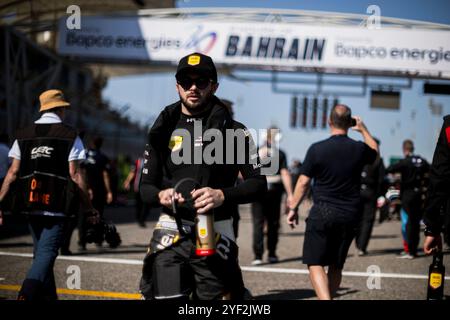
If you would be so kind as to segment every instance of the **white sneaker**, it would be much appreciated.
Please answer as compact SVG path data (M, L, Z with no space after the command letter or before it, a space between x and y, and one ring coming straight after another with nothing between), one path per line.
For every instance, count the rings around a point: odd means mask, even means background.
M404 255L397 257L401 259L406 259L411 260L415 258L416 257L410 254L404 254Z
M264 262L260 259L257 259L253 260L251 264L255 266L258 265L260 265Z

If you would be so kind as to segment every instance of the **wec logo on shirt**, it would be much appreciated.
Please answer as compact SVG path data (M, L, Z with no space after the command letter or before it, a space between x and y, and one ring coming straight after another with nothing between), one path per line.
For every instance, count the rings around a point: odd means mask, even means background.
M32 149L31 154L31 159L34 159L42 157L50 158L51 157L51 153L54 149L54 148L46 146L39 146L41 147L36 147Z

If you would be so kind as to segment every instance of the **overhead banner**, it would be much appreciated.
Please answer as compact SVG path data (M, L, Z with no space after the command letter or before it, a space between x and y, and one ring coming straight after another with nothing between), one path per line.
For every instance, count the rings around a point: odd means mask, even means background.
M438 30L396 29L392 28L370 29L359 26L316 26L292 23L222 22L210 22L203 20L160 19L143 17L139 18L82 17L80 30L68 30L65 19L60 20L58 48L59 53L83 59L93 60L133 62L146 61L157 63L175 63L183 56L195 51L210 55L217 64L265 69L286 70L296 70L315 68L328 72L372 71L389 74L408 73L414 75L450 78L450 31Z

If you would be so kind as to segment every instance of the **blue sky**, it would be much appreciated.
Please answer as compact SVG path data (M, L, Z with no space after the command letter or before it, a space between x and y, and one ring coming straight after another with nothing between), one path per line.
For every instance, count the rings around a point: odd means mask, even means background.
M411 89L403 90L400 109L394 111L374 110L369 108L369 96L359 98L351 97L341 97L340 102L347 104L352 108L354 114L362 117L372 134L381 140L381 152L387 164L390 157L401 156L401 144L404 139L412 139L416 145L416 152L431 161L435 142L442 123L442 117L430 113L429 100L442 104L444 114L450 114L450 96L422 95L423 82L415 80ZM294 158L303 159L308 147L314 142L324 139L330 134L327 130L318 130L292 129L288 127L291 95L272 93L270 83L253 82L245 83L219 77L220 84L217 95L235 102L235 118L250 128L261 129L274 124L281 128L283 135L281 146L286 152L290 161ZM188 0L176 2L179 7L262 7L327 11L366 14L366 8L372 4L379 5L383 16L450 24L450 1L362 1L358 0L322 1L206 1ZM147 75L110 78L107 87L103 90L104 97L117 106L129 104L131 108L126 112L130 118L144 122L158 114L164 106L178 99L175 89L174 74L152 74ZM358 134L350 133L351 138L360 139Z

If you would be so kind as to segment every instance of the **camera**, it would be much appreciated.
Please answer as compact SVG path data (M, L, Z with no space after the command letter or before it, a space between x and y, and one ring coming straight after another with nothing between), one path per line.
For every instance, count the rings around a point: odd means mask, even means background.
M114 224L110 223L105 223L104 226L104 237L110 248L116 248L121 244L121 240L120 235L117 230Z
M99 223L95 224L89 224L86 231L85 238L86 242L89 243L95 243L100 244L102 243L104 239L103 228L102 223Z
M350 121L351 127L352 127L356 126L357 122L355 118L352 117Z
M110 248L117 248L121 243L121 238L114 224L110 222L107 222L103 220L96 224L89 225L86 231L86 243L93 243L100 244L104 241L107 242Z

